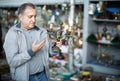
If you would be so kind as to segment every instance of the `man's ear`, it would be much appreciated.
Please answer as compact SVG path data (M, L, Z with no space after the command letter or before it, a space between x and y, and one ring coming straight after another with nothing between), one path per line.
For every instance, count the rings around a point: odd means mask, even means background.
M19 13L18 18L21 22L22 18L22 15L20 14Z

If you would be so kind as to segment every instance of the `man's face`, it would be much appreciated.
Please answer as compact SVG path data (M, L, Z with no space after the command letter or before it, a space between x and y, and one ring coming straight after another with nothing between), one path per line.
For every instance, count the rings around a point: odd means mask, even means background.
M21 23L21 27L25 29L29 29L28 30L34 27L36 22L36 10L31 7L27 6L23 14L19 14L19 16L18 16Z

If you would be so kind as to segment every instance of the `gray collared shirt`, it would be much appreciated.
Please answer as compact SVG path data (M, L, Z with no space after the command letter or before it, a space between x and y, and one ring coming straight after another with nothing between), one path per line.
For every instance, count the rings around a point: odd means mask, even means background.
M43 58L44 58L43 54L36 54L33 56L31 60L29 60L29 65L30 66L29 69L30 71L29 72L30 72L30 74L34 74L38 72L40 72L44 70L44 64L43 64L44 59ZM31 30L25 30L25 29L23 29L23 32L25 36L27 41L27 47L28 47L28 50L31 49L32 46L32 44L36 40L39 41L41 39L39 37L38 31L34 29L31 29ZM42 37L41 37L42 38ZM41 57L42 57L42 58ZM41 59L40 59L41 58Z

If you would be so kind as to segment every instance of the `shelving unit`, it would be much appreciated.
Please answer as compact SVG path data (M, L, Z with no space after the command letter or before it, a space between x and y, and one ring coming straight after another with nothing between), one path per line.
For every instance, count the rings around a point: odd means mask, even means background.
M94 19L93 17L93 21L98 22L110 22L119 23L120 21L120 20L116 20L106 19Z
M86 46L87 44L86 48L87 47L85 51L87 51L86 56L86 65L89 66L93 67L94 71L100 72L103 73L118 75L120 75L120 71L119 67L120 69L119 63L120 65L120 60L119 58L120 54L119 50L120 48L120 44L114 44L110 42L109 43L105 41L99 42L98 40L96 41L86 41ZM96 18L95 19L94 14L92 16L88 14L88 25L86 30L87 32L87 37L91 35L92 33L96 38L96 34L98 33L102 33L104 32L104 28L106 28L106 31L112 34L113 37L115 37L115 34L120 33L119 29L118 31L117 28L118 23L119 25L120 20L105 18ZM89 0L89 6L92 2L93 3L97 4L99 1L100 0ZM103 57L107 56L112 58L110 59L106 58L108 59L107 62L105 58L101 58L100 54L101 55L105 55ZM111 63L110 64L108 63L112 60L113 60L119 64L117 65ZM107 2L112 3L112 0L102 0L100 1ZM120 2L119 0L114 0L115 1L113 2L118 1ZM116 5L118 6L117 3ZM89 9L88 12L89 14ZM112 6L113 8L113 5Z

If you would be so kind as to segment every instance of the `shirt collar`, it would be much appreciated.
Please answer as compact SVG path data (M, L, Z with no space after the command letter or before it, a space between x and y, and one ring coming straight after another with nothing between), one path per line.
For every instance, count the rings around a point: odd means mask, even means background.
M21 28L21 24L19 22L16 26L17 28ZM38 30L36 31L40 30L40 28L36 26L32 28L36 30Z

